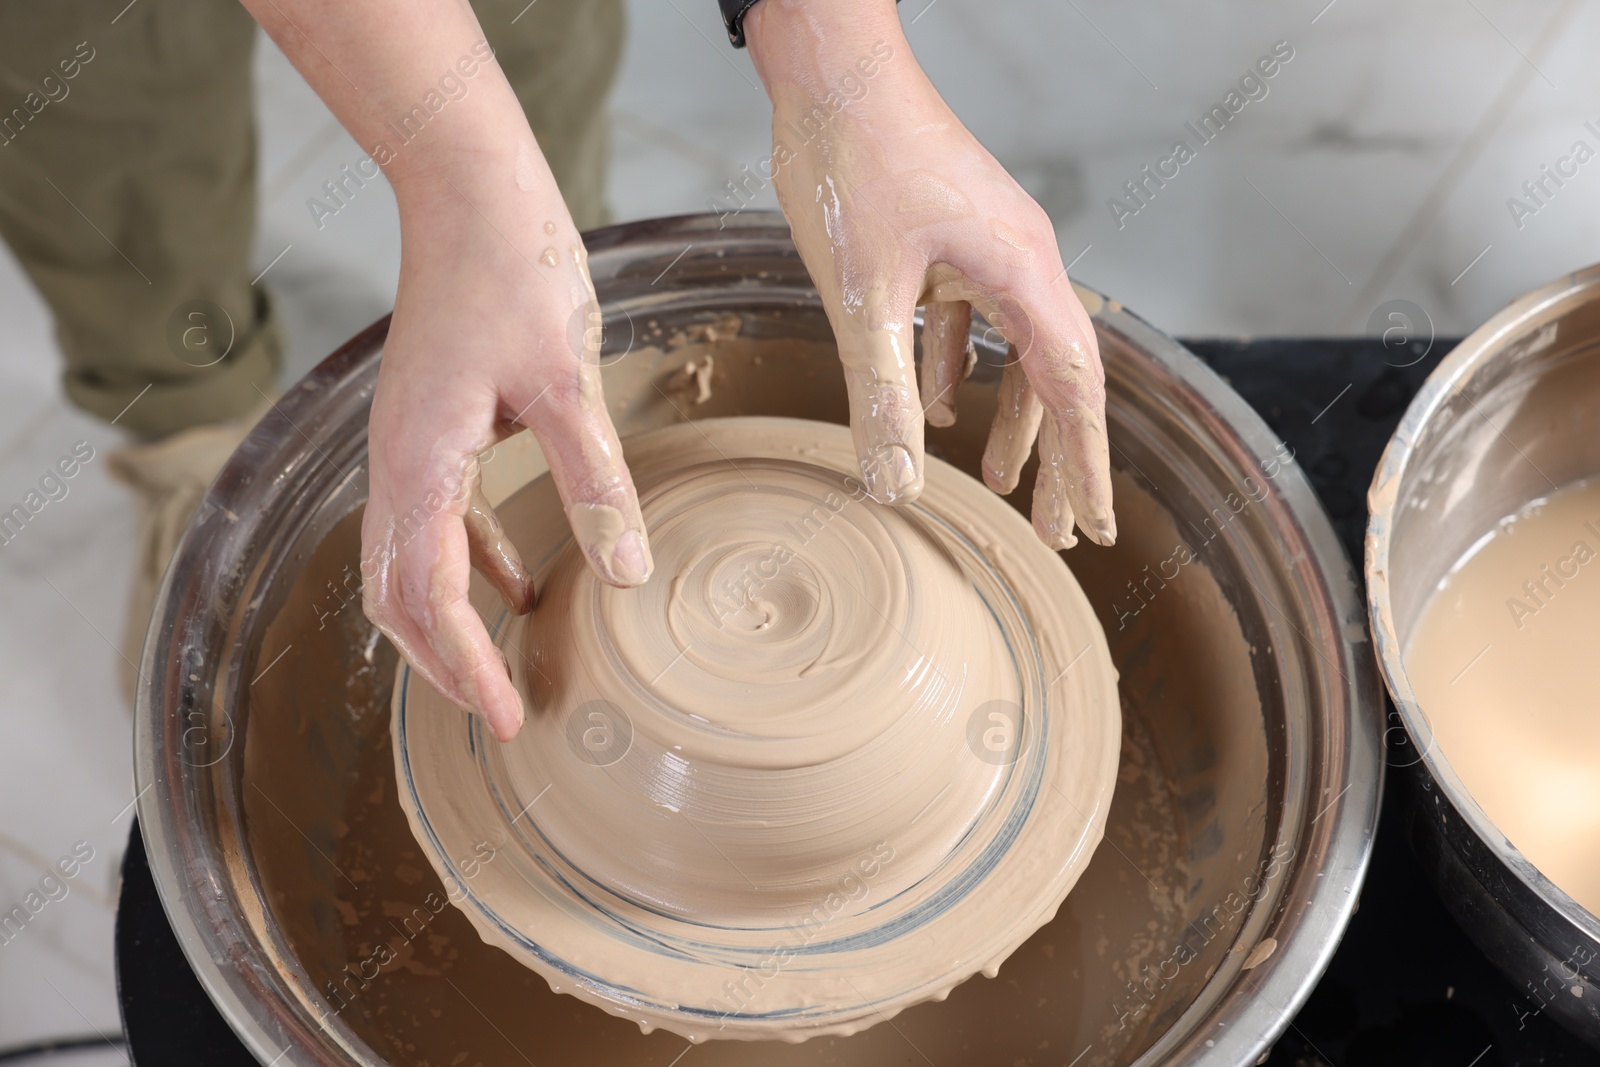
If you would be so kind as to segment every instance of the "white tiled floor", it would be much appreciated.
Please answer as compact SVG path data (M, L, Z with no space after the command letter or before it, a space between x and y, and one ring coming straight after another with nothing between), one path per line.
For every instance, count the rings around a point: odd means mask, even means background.
M1519 231L1505 201L1578 138L1600 147L1582 122L1600 118L1600 12L1571 0L1432 0L1113 4L1110 0L906 0L901 13L920 59L964 120L1051 212L1073 272L1174 334L1358 333L1378 303L1404 297L1424 307L1441 333L1465 332L1521 291L1600 257L1600 162L1587 166ZM130 819L129 719L113 674L134 531L131 499L107 479L103 458L119 435L62 403L46 312L7 254L0 256L0 503L19 499L57 457L85 439L97 457L0 558L0 911L22 901L53 861L84 840L95 854L69 891L0 951L0 1046L50 1034L119 1028L110 963L114 876ZM267 277L291 333L295 375L388 308L399 267L394 198L376 187L317 231L304 203L330 173L363 155L273 48L263 44L260 59L263 218L256 259L263 266L289 248ZM713 4L633 0L630 50L616 100L613 210L619 220L702 210L723 182L767 154L768 111L746 56L722 48ZM1255 102L1120 231L1106 203L1280 39L1296 53Z

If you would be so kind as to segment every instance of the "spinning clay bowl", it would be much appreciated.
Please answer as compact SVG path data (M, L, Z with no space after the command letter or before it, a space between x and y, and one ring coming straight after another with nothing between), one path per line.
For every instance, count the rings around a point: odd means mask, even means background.
M687 1063L864 1066L930 1058L942 1067L1026 1062L1251 1065L1287 1023L1328 961L1355 903L1376 822L1382 724L1372 660L1349 568L1302 474L1255 414L1183 348L1115 305L1084 289L1107 369L1108 417L1119 535L1112 549L1083 543L1065 554L1109 645L1121 706L1120 758L1101 843L1054 915L1004 960L996 979L976 977L848 1037L825 1033L802 1043L709 1041L687 1053ZM641 1027L564 993L484 934L469 909L522 864L522 845L491 822L444 854L455 876L441 879L408 823L391 740L397 657L360 614L359 521L365 494L365 424L386 321L358 336L287 393L224 469L178 550L144 652L136 725L138 809L153 871L175 930L203 986L264 1065L668 1064L687 1048L682 1035ZM843 424L848 408L825 316L779 217L749 213L621 225L589 235L590 263L605 315L603 388L623 438L692 419L772 415ZM722 889L742 909L765 898L682 830L666 839L704 861L694 893L650 872L651 855L614 856L570 829L587 865L626 867L632 901L667 913ZM970 476L977 472L1005 353L977 326L978 369L957 394L957 425L928 431L929 452ZM519 523L517 496L542 468L523 434L484 461L485 493ZM969 971L999 957L1049 906L1030 916L991 910L977 924ZM790 868L797 839L780 835L749 876L793 922L796 890L766 876ZM878 842L865 825L927 795L928 782L882 780L883 810L861 800L861 841ZM929 834L1003 802L1029 755L995 774L992 801L959 796ZM946 759L973 760L961 714L925 734ZM897 858L858 880L887 893L897 863L940 851L885 840ZM660 724L632 705L633 746L643 752ZM485 744L527 804L511 749ZM470 720L417 713L404 723L468 731ZM1060 864L1078 836L1025 853ZM711 355L708 398L683 367ZM542 607L506 641L537 643ZM1008 502L1026 515L1031 470ZM628 757L606 767L565 765L623 775ZM848 847L812 857L835 866ZM529 560L554 574L560 559ZM564 728L546 742L570 747Z
M647 1028L660 1025L690 1038L802 1038L856 1032L998 964L1053 914L1099 842L1116 770L1120 726L1114 673L1100 624L1058 554L1040 544L1027 521L979 482L934 458L916 505L885 508L866 497L848 430L833 423L743 418L667 427L625 441L651 537L656 573L642 589L618 591L599 582L567 532L555 486L546 475L499 508L502 521L541 580L538 610L496 627L530 717L514 743L497 745L482 720L460 712L406 667L401 669L393 727L402 805L440 878L464 887L462 908L481 934L568 991ZM453 862L487 833L503 855L474 877Z

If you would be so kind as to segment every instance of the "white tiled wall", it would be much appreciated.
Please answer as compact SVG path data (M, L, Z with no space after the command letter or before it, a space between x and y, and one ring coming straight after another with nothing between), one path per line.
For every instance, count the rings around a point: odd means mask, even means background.
M1073 272L1174 334L1359 333L1379 302L1403 297L1426 309L1441 334L1467 331L1519 292L1600 257L1600 159L1590 163L1519 229L1505 201L1580 138L1599 151L1600 114L1600 11L1572 0L1333 0L1132 5L1093 0L906 0L901 13L918 56L959 114L1050 211ZM61 401L47 314L6 253L0 253L0 502L19 498L75 440L90 441L98 457L0 558L0 910L21 902L51 863L85 840L95 854L64 900L49 905L15 942L0 945L0 1047L47 1034L118 1029L111 965L113 876L130 820L129 718L113 679L135 528L130 498L106 479L103 457L119 436ZM723 182L767 154L768 111L746 56L725 50L710 0L633 0L629 54L617 97L612 209L619 220L701 210ZM399 267L394 198L377 188L317 230L304 204L329 173L362 154L272 47L260 50L263 223L256 256L262 267L284 252L267 277L290 329L296 375L388 308ZM1106 203L1279 40L1295 55L1218 138L1119 230Z

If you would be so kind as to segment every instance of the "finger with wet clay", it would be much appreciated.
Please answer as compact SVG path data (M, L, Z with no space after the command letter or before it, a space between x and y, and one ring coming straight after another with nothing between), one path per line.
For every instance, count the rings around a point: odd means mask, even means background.
M925 306L922 340L921 394L925 398L923 413L927 423L936 427L951 426L956 420L955 400L958 387L970 376L978 357L970 336L972 306L964 300L930 302Z
M370 503L364 520L363 541L372 547L363 563L363 607L368 616L428 682L459 707L484 715L497 739L508 740L519 730L525 713L499 652L465 594L470 572L470 552L461 516L450 511L437 512L419 528L411 528L409 518L416 508L406 508L407 523L395 522L396 510L384 500Z
M1078 541L1073 533L1074 513L1067 489L1068 467L1066 458L1061 451L1057 418L1047 411L1041 421L1038 443L1039 464L1031 508L1033 529L1044 543L1057 550L1072 548Z
M996 409L982 463L983 479L990 488L1003 495L1011 493L1019 482L1022 470L1032 452L1044 408L1013 348L1008 350L1009 360L1002 373Z
M909 299L903 317L869 326L867 315L853 315L835 327L850 405L852 434L860 461L863 481L872 499L885 504L903 504L913 502L923 490L923 421L915 378L911 309Z
M534 607L534 586L517 549L508 536L494 511L479 486L473 486L464 520L471 564L487 577L499 592L508 610L514 615L525 615Z
M1107 546L1115 541L1116 530L1111 493L1104 376L1093 325L1064 277L1046 292L1035 294L1027 315L1033 324L1032 344L1020 353L1021 363L1042 405L1054 416L1059 451L1063 459L1063 489L1079 527L1090 540Z
M598 576L612 586L638 587L649 579L653 566L637 494L615 430L604 403L597 363L575 361L542 401L523 418L544 452L576 540Z

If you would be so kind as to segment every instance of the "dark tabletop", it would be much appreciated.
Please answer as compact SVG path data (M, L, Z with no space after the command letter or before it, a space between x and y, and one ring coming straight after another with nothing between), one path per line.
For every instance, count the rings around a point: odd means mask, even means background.
M1560 1067L1600 1064L1600 1056L1568 1036L1475 950L1444 910L1405 840L1403 772L1391 769L1385 791L1381 826L1359 909L1325 975L1266 1061L1269 1067ZM1391 349L1370 338L1185 342L1250 402L1291 449L1317 492L1350 559L1359 563L1366 516L1364 494L1385 444L1417 389L1453 341ZM124 863L116 939L119 992L129 1048L138 1067L254 1067L255 1062L225 1024L185 962L158 898L136 826Z

